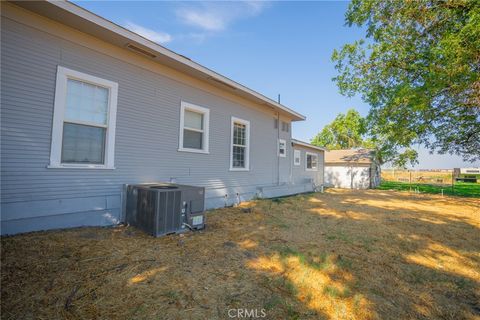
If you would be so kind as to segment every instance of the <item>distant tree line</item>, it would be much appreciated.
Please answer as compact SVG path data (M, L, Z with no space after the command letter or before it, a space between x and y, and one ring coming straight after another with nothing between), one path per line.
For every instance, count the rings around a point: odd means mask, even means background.
M340 115L311 141L315 144L330 146L334 148L375 147L383 162L391 161L398 166L417 163L418 154L411 147L416 144L422 144L432 152L457 154L470 161L480 160L480 0L420 0L416 1L394 0L352 0L345 15L347 24L366 27L366 36L333 52L332 58L338 73L334 79L342 94L349 96L359 94L371 107L366 119L360 118L352 111Z

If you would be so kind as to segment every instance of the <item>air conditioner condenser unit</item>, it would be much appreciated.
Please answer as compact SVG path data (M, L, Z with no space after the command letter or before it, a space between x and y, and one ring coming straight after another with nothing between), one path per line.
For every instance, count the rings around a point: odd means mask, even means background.
M205 225L205 191L203 187L187 186L189 185L158 183L160 184L147 184L127 185L126 190L127 205L126 210L126 222L156 237L168 234L185 232L189 229L194 230L204 229Z

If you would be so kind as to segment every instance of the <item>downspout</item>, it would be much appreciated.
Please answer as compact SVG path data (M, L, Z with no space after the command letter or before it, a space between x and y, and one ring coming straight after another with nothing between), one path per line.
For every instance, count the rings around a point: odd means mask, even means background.
M294 153L294 149L293 144L291 141L291 124L290 126L290 131L289 129L290 137L290 155L289 160L290 166L290 175L289 182L291 186L293 183L293 169Z
M277 186L281 185L280 184L280 165L279 148L280 130L280 119L279 112L277 112L277 124L278 122L277 129L277 137L276 146L277 168ZM280 101L280 97L279 95L279 99Z
M277 169L277 186L281 185L280 184L280 165L279 148L280 130L280 116L278 110L277 112L277 138L276 145ZM280 104L280 94L278 94L278 104Z

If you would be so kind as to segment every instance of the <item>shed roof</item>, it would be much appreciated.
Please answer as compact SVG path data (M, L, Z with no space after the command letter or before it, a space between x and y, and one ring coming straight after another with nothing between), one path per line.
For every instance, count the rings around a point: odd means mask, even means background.
M305 116L257 92L197 63L186 57L172 51L144 37L110 21L68 1L48 0L42 1L11 1L15 4L28 10L76 29L112 44L125 48L131 48L138 53L142 53L147 58L151 60L165 65L208 83L223 90L273 109L280 113L290 117L293 121L306 120Z
M347 149L345 150L331 150L326 152L325 157L325 163L361 163L368 164L374 162L374 151L370 149Z
M291 141L293 145L297 145L309 148L314 149L321 151L325 151L327 149L320 147L316 146L309 143L305 142L295 139L292 138Z

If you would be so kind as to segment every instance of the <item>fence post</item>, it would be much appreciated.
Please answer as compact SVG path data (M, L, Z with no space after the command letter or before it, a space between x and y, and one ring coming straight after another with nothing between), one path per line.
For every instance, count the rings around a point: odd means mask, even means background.
M454 196L454 170L452 170L452 177L451 175L452 179L452 193Z
M410 169L409 172L409 179L410 191L411 193L412 187L412 173Z

